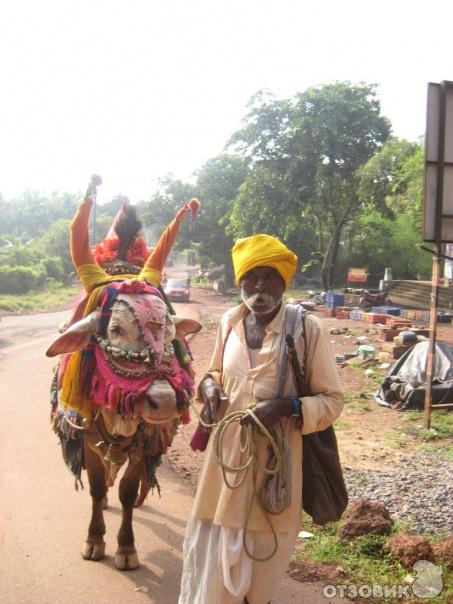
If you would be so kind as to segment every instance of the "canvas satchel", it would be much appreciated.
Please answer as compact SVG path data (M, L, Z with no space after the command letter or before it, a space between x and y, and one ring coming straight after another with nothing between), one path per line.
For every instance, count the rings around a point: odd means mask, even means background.
M303 456L302 465L303 479L302 496L303 508L312 518L314 523L322 525L328 522L339 520L348 503L348 496L340 462L337 441L333 426L332 425L322 431L313 433L302 436L303 448ZM305 321L306 311L298 305L287 305L286 312L299 317L302 322L305 354L300 365L295 348L293 336L294 330L287 333L286 340L287 352L290 357L294 380L297 386L299 398L310 395L307 382L306 359L307 341L306 336Z

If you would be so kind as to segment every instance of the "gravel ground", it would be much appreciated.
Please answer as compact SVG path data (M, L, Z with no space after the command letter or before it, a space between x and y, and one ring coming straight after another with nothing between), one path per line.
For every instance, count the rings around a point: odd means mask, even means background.
M394 520L409 522L417 533L433 533L442 531L453 532L453 462L439 459L434 455L424 454L415 454L401 457L394 470L354 470L347 466L343 468L345 479L349 494L350 503L359 498L364 498L384 503Z

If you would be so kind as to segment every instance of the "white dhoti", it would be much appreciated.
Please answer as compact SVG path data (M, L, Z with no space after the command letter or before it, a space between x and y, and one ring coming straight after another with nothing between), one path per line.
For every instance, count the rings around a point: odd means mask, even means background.
M246 596L250 604L268 604L287 568L293 552L298 530L277 534L278 549L275 555L269 560L262 562L249 558L243 547L243 529L219 526L210 521L191 518L187 525L183 552L184 562L181 586L181 592L178 604L242 604ZM274 542L271 532L247 531L247 546L252 556L264 557L273 550Z

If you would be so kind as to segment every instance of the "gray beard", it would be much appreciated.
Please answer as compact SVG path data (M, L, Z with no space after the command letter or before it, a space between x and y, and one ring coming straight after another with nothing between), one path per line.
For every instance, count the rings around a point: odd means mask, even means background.
M258 293L247 297L243 291L241 291L241 296L244 303L249 310L256 315L260 316L269 314L275 310L281 302L282 298L281 297L277 299L270 294L264 293ZM254 308L258 301L260 303L258 308Z

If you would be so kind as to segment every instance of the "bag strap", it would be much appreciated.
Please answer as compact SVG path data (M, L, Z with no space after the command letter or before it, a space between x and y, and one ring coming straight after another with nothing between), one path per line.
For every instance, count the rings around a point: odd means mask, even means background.
M304 345L306 349L305 316L305 310L298 305L292 304L287 304L285 308L285 317L282 328L283 333L286 334L282 339L278 374L277 379L277 390L276 397L279 398L281 396L288 372L289 364L293 365L294 360L298 363L297 353L295 349L293 336L298 323L302 321L302 333L304 340ZM302 390L302 384L306 379L298 380L295 379L295 383L296 389L301 393L297 396L302 396L306 389L305 386ZM303 368L300 373L304 376L306 375L305 366L305 355L303 361ZM288 345L288 337L293 345Z
M287 376L288 371L289 355L288 350L283 339L282 339L281 343L278 367L277 382L276 380L277 387L275 395L276 399L282 396L284 386ZM289 330L292 333L294 329L296 318L293 306L288 304L285 307L285 314L282 327L283 334Z
M307 353L306 319L306 311L300 306L291 305L293 308L293 314L302 322L302 335L304 342L304 354L302 360L302 364L300 364L294 341L294 333L295 321L292 330L288 332L285 338L287 353L290 359L295 383L298 390L298 396L305 396L308 392L306 361Z

